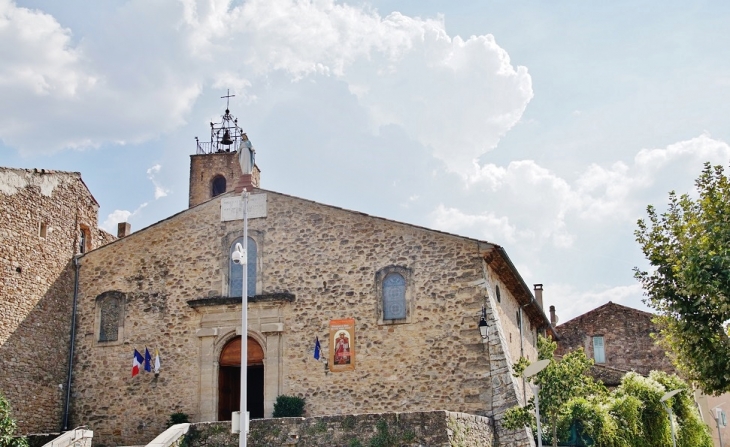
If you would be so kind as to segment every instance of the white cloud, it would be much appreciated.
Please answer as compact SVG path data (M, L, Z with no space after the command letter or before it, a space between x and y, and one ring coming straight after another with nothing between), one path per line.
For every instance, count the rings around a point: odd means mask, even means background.
M473 234L475 233L481 238L492 242L500 241L515 242L518 238L518 236L522 239L534 236L531 232L527 231L518 235L518 230L509 221L507 217L497 217L494 213L488 212L477 215L467 214L455 208L446 208L443 204L439 204L431 215L432 225L436 228L446 231L461 234L469 233Z
M88 147L110 142L121 144L144 141L180 126L205 86L228 87L249 103L255 103L259 92L276 82L300 80L307 77L330 76L344 82L368 115L373 132L388 124L398 124L411 138L429 147L452 171L464 173L471 169L473 160L496 146L501 136L518 122L533 94L530 76L525 67L513 67L507 54L490 34L464 39L447 35L442 18L428 19L412 18L396 12L383 17L370 8L337 3L333 0L304 1L288 0L248 0L234 7L230 0L149 2L134 0L121 5L99 34L73 45L70 32L47 14L18 7L9 0L0 0L0 17L5 18L0 31L0 47L14 56L0 68L0 95L6 98L0 108L0 139L22 150L50 151L65 147ZM53 132L38 132L43 122L57 122Z
M674 188L680 193L689 192L705 161L725 165L730 158L730 144L702 135L692 139L675 143L663 148L639 150L631 164L618 161L607 167L591 164L571 182L531 160L514 161L503 167L492 164L477 166L466 178L467 193L488 197L491 207L488 212L466 213L454 208L444 215L442 208L437 208L432 217L433 225L448 231L471 230L471 235L500 234L509 242L543 243L550 240L555 247L570 247L587 226L634 223L642 215L647 204L666 204L667 193ZM509 225L496 226L493 222L509 222ZM510 216L499 216L504 210L509 210ZM481 230L481 225L491 230Z
M160 172L161 168L161 164L156 164L148 169L147 172L148 177L152 182L155 187L155 191L154 195L156 200L167 196L170 191L162 186L156 179L155 175Z
M101 228L112 234L116 235L117 231L117 224L121 222L128 222L129 218L132 214L132 212L125 210L115 210L114 212L110 213L101 225Z
M631 166L620 161L607 168L594 164L588 167L575 183L575 188L582 198L581 217L593 220L610 219L635 220L647 204L656 202L646 202L648 193L659 203L666 203L666 194L671 190L676 190L681 193L689 192L692 182L699 174L704 162L708 161L714 164L726 165L730 157L730 146L725 142L713 139L708 135L701 135L692 139L671 144L664 148L642 149L636 155Z
M149 203L145 202L140 205L135 211L131 212L127 210L116 210L108 215L107 217L101 225L100 224L101 228L110 233L116 235L117 233L117 224L123 222L128 222L140 213Z

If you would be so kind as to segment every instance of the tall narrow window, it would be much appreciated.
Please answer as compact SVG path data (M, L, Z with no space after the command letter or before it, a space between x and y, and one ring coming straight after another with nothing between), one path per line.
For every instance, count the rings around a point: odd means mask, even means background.
M90 240L89 242L90 234L89 229L82 226L80 230L79 241L79 253L86 253L90 247Z
M222 175L218 175L212 180L211 191L211 197L214 197L218 195L222 194L226 192L226 179Z
M385 278L382 285L383 301L383 320L406 319L406 282L404 277L398 273L389 273Z
M41 222L39 225L39 236L42 238L46 238L47 234L47 223L45 222Z
M500 289L498 285L496 285L495 288L497 301L500 302L501 302L501 296Z
M96 298L97 316L96 327L97 341L107 344L123 343L122 335L123 331L124 311L124 294L117 291L109 291L103 293Z
M234 297L238 297L242 296L243 275L243 269L240 264L236 264L232 261L230 256L235 250L236 243L242 243L243 238L238 238L231 245L229 251L229 296ZM248 236L247 259L247 296L252 298L256 293L256 276L257 272L256 268L257 258L257 246L254 240Z
M595 363L605 363L605 357L604 336L593 336L593 343L594 357Z

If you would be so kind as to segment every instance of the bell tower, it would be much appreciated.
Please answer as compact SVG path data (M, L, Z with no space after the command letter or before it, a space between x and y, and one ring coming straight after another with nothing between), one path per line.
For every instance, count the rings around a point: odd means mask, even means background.
M226 98L227 102L226 108L220 123L210 122L211 133L210 142L202 142L196 136L196 153L191 155L189 185L189 207L195 206L225 192L234 191L242 175L239 161L238 152L239 147L247 151L251 146L246 135L238 125L237 119L230 114L229 105L229 98L236 96L228 94L221 98ZM259 188L260 171L254 164L252 176L253 187Z

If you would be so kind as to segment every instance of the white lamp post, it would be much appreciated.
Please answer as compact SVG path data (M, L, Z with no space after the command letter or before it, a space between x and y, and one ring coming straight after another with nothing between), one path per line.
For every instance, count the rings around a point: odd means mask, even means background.
M243 270L242 293L242 307L241 316L242 320L241 333L241 371L240 398L239 447L246 447L249 415L247 409L247 296L248 292L247 288L247 260L248 262L247 249L248 230L247 225L247 213L249 193L244 190L242 194L243 206L243 245L238 242L232 255L232 259L235 264L240 264Z
M542 447L541 426L539 408L539 385L529 382L533 391L535 399L536 417L537 426L538 446L536 447ZM522 374L525 379L528 379L540 372L549 365L550 361L549 359L543 359L532 364L527 367Z
M679 389L675 389L664 394L660 400L660 403L663 405L669 416L669 420L670 424L673 447L676 447L676 442L673 422L672 415L671 407L664 402L683 390Z
M715 419L718 432L718 436L720 447L723 447L723 442L722 438L721 427L726 427L726 419L725 412L720 408L724 403L717 406L712 409L713 414L713 418Z

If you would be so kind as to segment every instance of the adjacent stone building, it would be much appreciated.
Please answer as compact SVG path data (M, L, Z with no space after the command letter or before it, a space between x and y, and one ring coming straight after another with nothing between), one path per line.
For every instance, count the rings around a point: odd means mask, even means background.
M652 321L653 314L610 302L555 327L560 334L556 355L562 355L572 350L582 347L590 358L594 359L595 363L590 372L594 377L610 387L618 386L623 375L632 370L646 376L652 369L676 374L676 370L662 347L657 344L654 335L660 331ZM706 396L697 391L694 396L703 419L710 429L715 445L720 446L719 437L714 417L714 408L719 407L730 413L730 393L719 396ZM721 429L724 445L730 443L730 430L726 427ZM555 309L552 305L550 311L552 324L556 324Z
M652 370L659 370L672 373L675 371L663 348L656 344L652 334L658 332L652 320L654 314L610 302L557 326L560 336L556 355L562 355L569 351L582 347L587 356L595 360L594 374L610 386L617 386L622 376L628 371L635 371L645 376ZM551 314L555 310L551 305Z
M77 172L0 168L0 277L0 390L9 400L21 432L59 431L62 425L68 378L68 363L75 275L74 256L94 249L112 240L112 236L97 227L98 204Z

